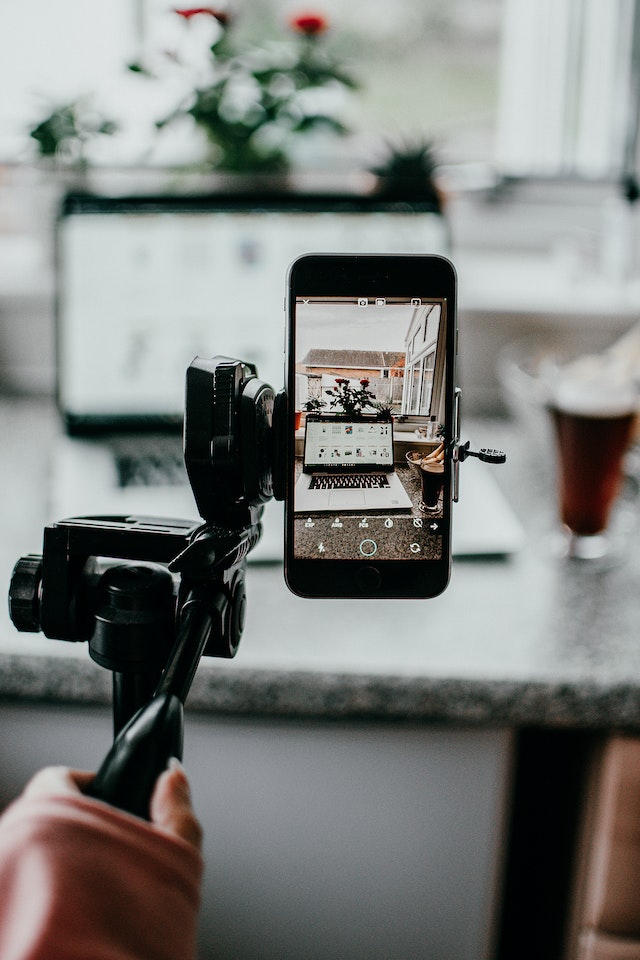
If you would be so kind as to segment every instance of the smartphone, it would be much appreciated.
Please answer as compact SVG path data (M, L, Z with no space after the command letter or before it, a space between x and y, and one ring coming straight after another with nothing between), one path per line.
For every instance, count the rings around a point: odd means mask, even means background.
M287 476L285 504L285 581L294 594L308 598L431 598L441 593L449 582L451 562L451 520L456 339L456 276L452 263L442 256L309 254L294 261L288 275L286 374L287 408Z

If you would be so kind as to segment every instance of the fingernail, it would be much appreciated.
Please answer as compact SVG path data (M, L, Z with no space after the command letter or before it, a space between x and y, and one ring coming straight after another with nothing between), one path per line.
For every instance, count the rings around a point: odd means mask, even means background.
M174 756L173 756L168 759L167 769L171 771L179 770L184 774L186 773L185 769L180 759Z

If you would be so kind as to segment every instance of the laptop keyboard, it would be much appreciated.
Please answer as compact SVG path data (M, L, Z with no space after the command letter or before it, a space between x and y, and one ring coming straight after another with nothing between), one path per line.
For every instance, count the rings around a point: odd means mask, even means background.
M308 489L327 489L331 490L340 489L382 489L390 487L386 474L346 474L344 475L324 475L320 476L316 475L312 476Z
M179 486L188 482L180 443L174 443L163 437L151 446L144 445L142 449L137 449L132 445L115 451L115 460L119 486L123 488L138 486Z

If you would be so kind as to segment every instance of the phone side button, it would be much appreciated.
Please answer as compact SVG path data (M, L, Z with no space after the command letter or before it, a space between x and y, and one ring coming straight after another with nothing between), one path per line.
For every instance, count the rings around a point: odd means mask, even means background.
M364 592L369 593L373 593L379 590L382 584L382 578L379 570L373 566L367 565L358 569L355 576L357 587Z

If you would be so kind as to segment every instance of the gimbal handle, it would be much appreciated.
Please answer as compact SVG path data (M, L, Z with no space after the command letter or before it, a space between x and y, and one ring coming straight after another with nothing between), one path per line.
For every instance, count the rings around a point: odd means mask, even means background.
M166 768L171 757L182 759L184 727L184 704L203 651L219 618L219 608L212 611L209 598L198 597L196 590L183 607L183 621L161 680L150 703L143 705L119 733L98 771L88 793L93 796L140 817L148 819L151 796L157 779ZM235 602L242 603L239 595Z

